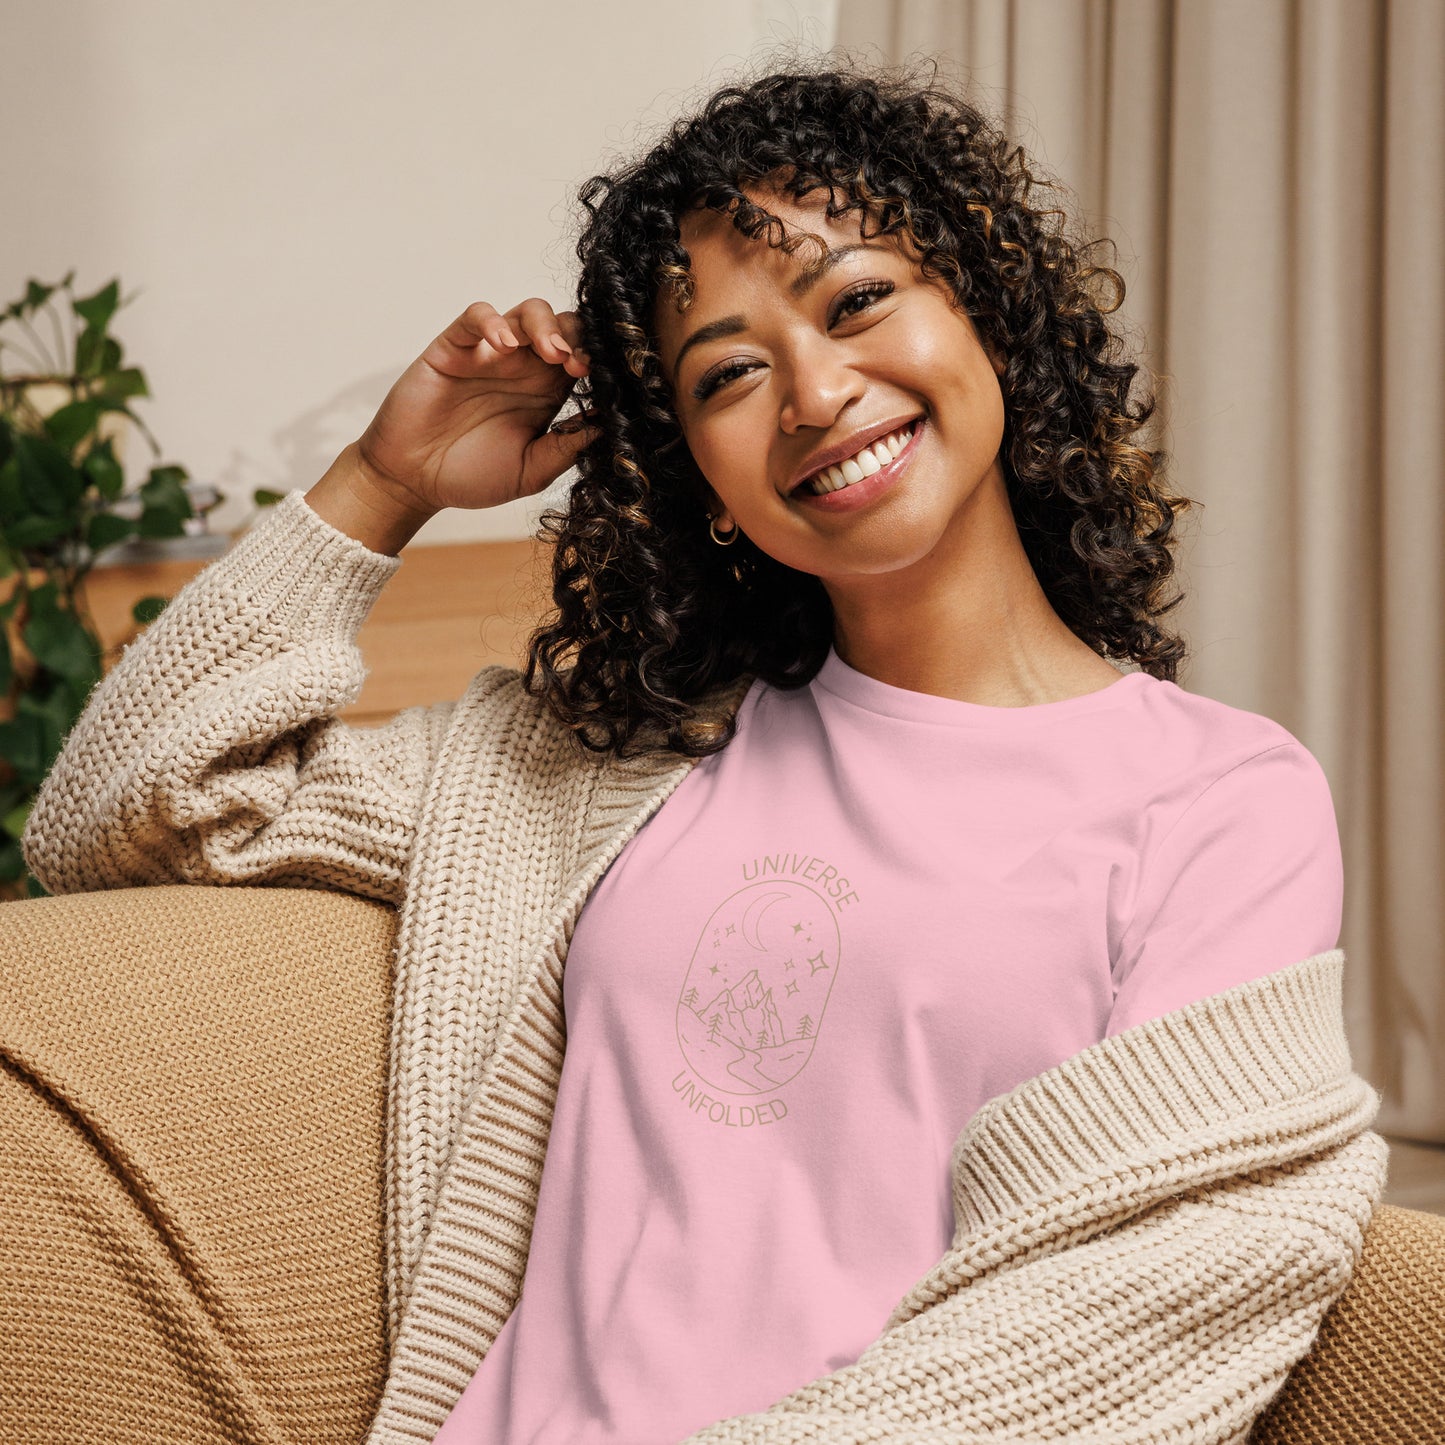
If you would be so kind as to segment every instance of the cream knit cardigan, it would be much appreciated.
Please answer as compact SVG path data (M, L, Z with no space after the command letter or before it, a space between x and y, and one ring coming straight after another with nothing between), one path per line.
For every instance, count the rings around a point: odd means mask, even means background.
M366 672L355 638L383 586L401 565L330 526L292 492L175 596L95 689L39 794L22 839L28 867L52 893L155 883L258 884L344 889L399 908L389 1092L386 1212L391 1364L367 1445L429 1440L450 1411L519 1297L565 1042L561 981L568 943L585 898L624 844L688 773L693 761L664 751L626 762L585 755L507 667L483 667L459 700L408 708L380 728L355 729L333 715L358 697ZM1191 1442L1243 1441L1345 1287L1385 1180L1388 1146L1370 1130L1381 1096L1351 1069L1342 1011L1343 952L1334 948L1095 1044L982 1106L957 1138L951 1161L956 1228L950 1248L897 1304L879 1336L855 1363L804 1385L766 1410L709 1425L689 1445L729 1442ZM717 693L718 707L736 706L749 678Z

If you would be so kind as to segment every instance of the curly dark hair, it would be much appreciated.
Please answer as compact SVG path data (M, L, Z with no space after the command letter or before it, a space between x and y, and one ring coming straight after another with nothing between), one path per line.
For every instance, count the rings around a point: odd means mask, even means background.
M740 233L791 249L810 233L779 243L784 224L740 189L760 185L796 199L827 188L830 219L857 209L884 234L904 233L926 277L944 276L986 346L1005 357L1003 471L1019 536L1047 599L1066 625L1097 652L1173 682L1187 646L1158 623L1183 597L1162 595L1174 568L1174 514L1199 503L1166 494L1156 478L1167 455L1128 440L1155 412L1154 395L1129 402L1137 366L1105 319L1123 302L1123 277L1086 259L1095 242L1070 243L1064 210L1034 208L1028 197L1041 180L993 122L949 85L906 68L838 61L834 55L715 91L695 116L677 121L642 158L585 181L577 193L589 215L575 248L581 263L576 307L590 374L576 384L582 414L601 430L581 451L566 507L543 514L540 535L552 539L552 613L529 637L522 680L590 750L624 756L660 746L697 758L722 750L735 734L735 719L698 705L712 691L754 676L782 688L804 687L822 666L834 637L832 605L819 577L782 565L744 536L724 550L708 537L708 485L686 446L660 361L652 308L663 291L690 300L689 257L679 240L682 215L702 206L728 216ZM1096 279L1113 294L1096 298Z

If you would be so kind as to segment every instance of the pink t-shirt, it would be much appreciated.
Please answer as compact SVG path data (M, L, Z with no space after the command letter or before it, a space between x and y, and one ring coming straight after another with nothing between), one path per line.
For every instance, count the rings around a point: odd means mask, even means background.
M715 1420L765 1408L804 1383L856 1361L906 1292L951 1245L950 1148L980 1105L1110 1035L1338 945L1343 866L1329 785L1315 758L1280 724L1135 671L1089 695L1025 708L992 707L900 689L854 670L832 652L812 684L791 691L754 683L730 746L699 763L623 849L585 902L563 973L568 1042L521 1298L437 1437L444 1445L671 1445Z

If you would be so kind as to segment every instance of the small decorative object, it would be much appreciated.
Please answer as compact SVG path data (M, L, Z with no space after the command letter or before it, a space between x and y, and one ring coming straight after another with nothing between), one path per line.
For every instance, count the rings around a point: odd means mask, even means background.
M86 609L81 585L98 555L134 539L182 537L198 521L183 466L155 465L137 491L125 493L121 457L127 422L139 428L159 458L160 446L128 403L150 395L142 370L124 363L121 344L107 330L120 302L118 278L83 299L71 291L74 270L53 286L29 280L24 296L0 311L0 899L46 895L42 886L26 872L19 841L37 790L103 670L100 640ZM148 595L134 605L131 616L142 626L157 617L169 599Z

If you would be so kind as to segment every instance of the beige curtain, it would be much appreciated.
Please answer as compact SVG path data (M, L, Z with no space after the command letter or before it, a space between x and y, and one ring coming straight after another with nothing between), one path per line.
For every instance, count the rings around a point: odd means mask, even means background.
M1189 600L1173 614L1194 651L1180 685L1279 720L1317 756L1331 783L1344 848L1347 1017L1355 1065L1386 1094L1377 1129L1395 1136L1445 1143L1445 484L1445 284L1445 97L1445 2L1428 0L841 0L836 43L860 58L902 62L935 55L1075 197L1091 228L1114 239L1128 292L1122 312L1157 377L1160 422L1151 439L1173 454L1172 485L1205 505L1185 520L1180 575Z

